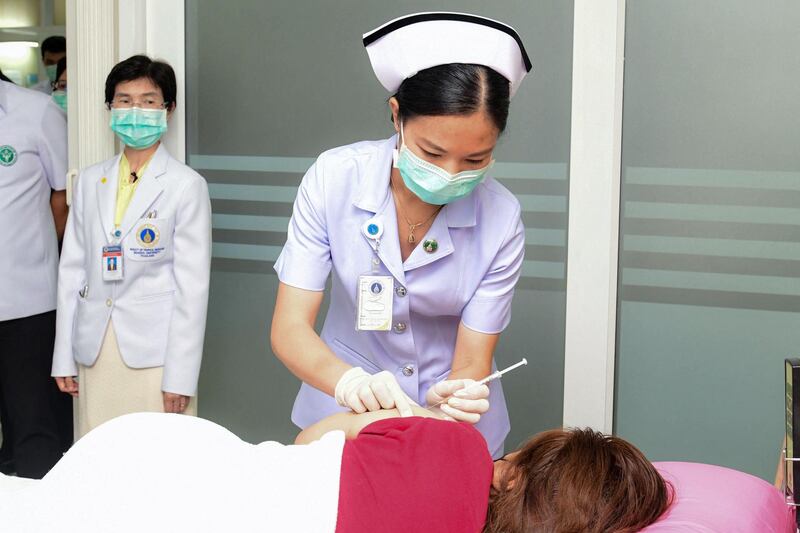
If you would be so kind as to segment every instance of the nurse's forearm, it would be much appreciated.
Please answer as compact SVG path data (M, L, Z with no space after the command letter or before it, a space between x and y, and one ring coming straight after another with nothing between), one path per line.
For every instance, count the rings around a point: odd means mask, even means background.
M486 334L469 329L463 323L459 325L453 357L452 371L447 379L470 379L479 380L489 375L492 370L493 353L499 339L499 334Z
M273 351L291 372L306 383L332 396L338 379L351 367L336 356L317 334L313 327L323 299L323 293L295 288L281 283L278 290L270 338Z
M287 367L291 372L304 382L332 396L338 379L352 367L336 357L311 327L303 324L294 324L273 331L272 347L275 354Z

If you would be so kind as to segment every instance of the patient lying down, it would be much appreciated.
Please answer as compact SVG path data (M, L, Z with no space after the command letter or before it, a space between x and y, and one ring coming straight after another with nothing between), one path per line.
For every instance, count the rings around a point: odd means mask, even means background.
M641 453L625 441L588 430L554 430L538 434L500 460L492 462L482 436L470 425L440 420L424 409L416 408L414 418L398 418L396 411L335 414L304 430L291 447L272 442L250 445L211 421L177 415L146 413L123 416L104 424L80 440L41 482L0 476L0 531L118 532L141 531L382 532L635 532L656 520L669 504L667 485Z

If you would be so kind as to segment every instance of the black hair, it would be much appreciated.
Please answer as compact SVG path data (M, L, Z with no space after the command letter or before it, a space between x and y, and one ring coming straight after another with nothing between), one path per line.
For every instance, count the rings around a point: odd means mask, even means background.
M0 80L14 84L13 83L11 79L10 79L2 73L2 70L0 70Z
M58 81L58 80L62 74L66 71L67 65L67 60L66 56L64 57L58 61L56 71L56 76L55 80Z
M50 36L43 41L40 48L41 54L43 59L46 52L50 52L56 54L62 53L66 53L66 41L65 37L61 36Z
M394 96L399 104L399 118L406 120L416 116L461 115L469 114L484 109L500 132L504 131L507 122L510 99L510 81L489 67L474 64L452 63L428 68L403 81Z
M117 84L142 78L146 78L150 80L161 89L167 109L172 108L176 104L177 83L173 68L165 62L154 60L144 55L134 55L114 66L107 77L105 85L105 101L109 106L113 100Z

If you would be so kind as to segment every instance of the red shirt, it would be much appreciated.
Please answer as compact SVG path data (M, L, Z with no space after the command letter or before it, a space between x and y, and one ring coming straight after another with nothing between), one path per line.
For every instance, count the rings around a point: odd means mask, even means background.
M344 533L378 532L479 533L484 525L493 470L493 463L483 436L472 425L428 418L412 417L381 420L364 427L355 440L345 442L342 460L337 525L336 531Z

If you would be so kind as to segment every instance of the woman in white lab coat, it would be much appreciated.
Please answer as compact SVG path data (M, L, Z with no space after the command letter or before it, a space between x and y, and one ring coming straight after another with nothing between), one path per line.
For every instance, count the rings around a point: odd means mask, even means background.
M129 412L150 411L196 414L195 400L204 338L210 270L211 238L210 203L206 181L191 169L171 157L160 141L175 103L176 83L172 67L144 56L134 56L114 66L106 80L105 97L110 113L110 127L126 147L117 157L82 170L78 178L66 230L59 270L56 340L52 372L61 390L78 398L78 432L81 436L104 421Z

